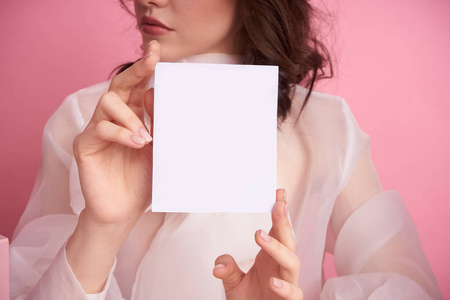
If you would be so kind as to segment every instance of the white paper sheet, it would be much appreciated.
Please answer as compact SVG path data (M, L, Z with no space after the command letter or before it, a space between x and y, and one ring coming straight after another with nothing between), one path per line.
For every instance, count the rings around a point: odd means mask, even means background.
M278 76L278 67L270 66L178 63L158 63L155 72L154 124L153 135L153 181L152 210L156 212L270 212L275 202L276 176L277 110Z

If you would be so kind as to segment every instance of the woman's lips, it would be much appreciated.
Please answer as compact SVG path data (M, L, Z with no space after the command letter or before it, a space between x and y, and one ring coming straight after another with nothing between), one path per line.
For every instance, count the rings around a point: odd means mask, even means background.
M172 29L156 19L151 17L145 16L144 15L141 19L142 29L143 32L152 35L163 35L171 32L174 29Z

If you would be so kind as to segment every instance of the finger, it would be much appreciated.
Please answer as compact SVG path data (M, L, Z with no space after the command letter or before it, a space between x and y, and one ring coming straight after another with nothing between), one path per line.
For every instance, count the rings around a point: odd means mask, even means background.
M224 286L225 292L237 286L242 279L245 273L240 270L235 261L233 257L227 254L218 257L215 262L215 266L213 270L213 275L217 278L222 280Z
M115 92L125 103L129 102L132 91L142 93L142 98L149 80L153 74L156 64L160 59L160 55L161 49L160 44L156 41L152 41L144 57L135 63L130 67L121 73L115 76L111 82L109 90ZM132 97L138 101L140 97ZM141 100L139 101L143 101L143 97Z
M144 105L147 112L151 119L151 127L150 131L152 137L153 136L154 118L154 88L150 88L145 94L144 101Z
M262 230L258 230L255 234L255 240L258 245L270 256L279 264L281 274L283 275L282 278L292 283L292 284L296 284L298 280L300 272L300 265L301 265L299 257L291 250L289 249L274 238L270 236Z
M287 210L286 193L284 189L278 189L276 192L276 202L274 208L272 212L272 225L271 235L293 252L295 252L296 248L296 243L295 238L293 234L292 228L288 218Z
M147 142L142 137L138 136L129 130L116 124L104 120L94 125L89 126L80 134L75 138L73 146L75 157L80 158L98 152L100 148L105 147L111 143L117 143L129 147L138 149L143 147Z
M106 121L102 121L96 125L95 131L97 132L96 136L99 140L103 140L118 143L130 147L136 148L140 148L151 141L141 136L143 134L137 134L125 128L113 123Z
M273 277L271 277L269 282L269 286L271 290L282 298L288 300L299 300L303 299L303 292L298 286L290 284L289 282Z
M111 121L117 123L133 132L147 141L145 142L150 142L152 139L139 117L122 101L118 95L113 92L108 92L103 94L96 108L92 119L92 123L95 124L100 122L104 120Z

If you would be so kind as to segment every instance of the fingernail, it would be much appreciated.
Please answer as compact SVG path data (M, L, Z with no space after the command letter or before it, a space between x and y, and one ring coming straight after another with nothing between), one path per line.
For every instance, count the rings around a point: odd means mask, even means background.
M142 128L140 128L139 131L140 138L141 136L146 142L150 142L152 141L152 137L151 136L146 129Z
M285 216L289 215L288 214L287 204L285 201L284 212Z
M277 288L282 288L283 286L283 285L282 281L276 278L273 278L273 285Z
M145 55L142 59L143 60L144 60L148 57L154 52L152 51L151 51Z
M147 44L146 49L147 50L150 48L153 41L151 41Z
M135 143L139 145L143 145L145 144L145 140L142 138L138 136L134 135L132 137L131 135L131 140Z
M218 264L214 266L214 269L218 268L222 268L225 267L225 264Z
M269 242L271 241L271 237L263 230L260 230L260 235L263 240Z
M287 197L287 195L285 194L287 194L285 189L284 192L284 201L286 201Z

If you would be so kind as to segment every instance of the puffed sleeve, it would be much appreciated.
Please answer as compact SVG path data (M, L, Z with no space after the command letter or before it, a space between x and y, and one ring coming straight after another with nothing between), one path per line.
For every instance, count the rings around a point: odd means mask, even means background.
M336 235L334 246L334 260L337 276L326 281L320 296L321 300L345 299L442 299L436 279L423 251L420 242L415 226L400 195L394 191L383 191L370 157L370 143L365 150L360 152L355 165L348 169L348 176L344 175L342 180L344 187L336 201L331 219ZM344 108L349 117L348 121L353 128L359 128L346 104ZM365 135L362 131L356 130L352 135Z
M386 191L371 198L357 208L344 224L337 238L334 251L335 266L338 276L327 281L321 295L321 299L442 299L435 278L423 252L416 229L400 195L394 191Z
M112 274L114 267L111 271L103 292L95 295L86 295L83 289L70 268L65 255L65 244L77 225L78 216L74 213L70 205L69 181L72 158L72 143L75 136L80 132L96 103L100 94L108 86L104 84L92 87L94 91L87 97L83 97L85 103L80 103L78 94L86 94L83 90L66 98L62 104L49 120L44 129L42 148L42 158L39 171L32 194L25 211L16 229L10 248L10 299L122 299L119 288Z

